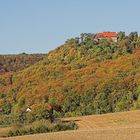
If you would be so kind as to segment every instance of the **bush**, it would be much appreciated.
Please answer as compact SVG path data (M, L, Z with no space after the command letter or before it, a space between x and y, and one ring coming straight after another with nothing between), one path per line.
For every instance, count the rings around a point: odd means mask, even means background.
M73 130L77 129L77 126L74 121L72 121L66 124L61 122L60 122L56 125L54 126L53 131L60 131Z
M33 123L32 124L27 126L23 126L19 128L18 126L13 128L13 130L9 131L8 136L8 137L17 136L32 134L40 133L53 132L60 131L73 130L77 129L77 127L75 123L75 122L64 123L60 121L58 121L54 124L51 124L49 121L43 120L39 121L37 121Z
M40 125L40 126L35 127L29 126L31 127L24 127L22 128L9 131L8 135L9 137L14 136L28 135L29 134L44 133L49 132L49 128L48 127L44 125Z

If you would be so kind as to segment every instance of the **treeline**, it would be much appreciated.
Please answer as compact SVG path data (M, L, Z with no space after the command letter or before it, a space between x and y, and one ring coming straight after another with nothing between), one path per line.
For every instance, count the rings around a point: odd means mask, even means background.
M73 61L79 61L82 59L87 59L85 60L93 59L97 60L95 62L104 60L103 61L119 57L120 56L127 54L131 54L140 49L140 37L139 37L137 32L132 32L128 35L125 35L125 32L120 32L117 34L117 38L118 42L113 42L111 38L103 39L96 41L94 39L95 34L87 33L83 33L78 37L67 40L66 43L48 54L48 59L50 62L51 63L58 63L65 64L63 65L69 64Z
M16 72L24 69L33 64L34 64L39 61L44 60L42 59L46 56L42 54L29 54L21 53L23 54L15 55L0 55L0 73L12 72Z

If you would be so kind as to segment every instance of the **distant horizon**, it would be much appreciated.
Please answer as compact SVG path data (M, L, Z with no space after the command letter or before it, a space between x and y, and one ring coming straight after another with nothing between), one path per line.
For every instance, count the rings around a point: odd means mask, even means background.
M75 0L68 1L62 0L58 1L52 0L40 0L42 1L34 0L26 0L22 1L16 0L6 0L4 1L0 1L0 54L20 54L24 52L28 54L34 54L38 53L45 54L58 47L63 44L67 39L72 38L78 36L82 33L96 33L106 31L114 31L116 32L123 31L127 33L135 31L140 32L140 18L139 20L140 7L139 9L140 1L138 0L126 0L122 1L120 0L116 1L108 0L104 1L90 0L81 0L73 1Z

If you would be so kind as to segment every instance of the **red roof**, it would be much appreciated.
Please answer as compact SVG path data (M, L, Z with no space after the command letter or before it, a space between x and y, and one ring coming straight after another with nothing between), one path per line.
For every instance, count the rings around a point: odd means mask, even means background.
M95 38L99 38L112 37L117 37L117 33L115 32L102 32L104 33L100 33L96 34Z

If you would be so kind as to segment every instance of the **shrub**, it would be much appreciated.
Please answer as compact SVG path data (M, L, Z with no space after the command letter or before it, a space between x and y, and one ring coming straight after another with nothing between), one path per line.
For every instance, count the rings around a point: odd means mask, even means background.
M43 120L35 122L32 124L27 126L23 126L19 128L18 127L18 126L13 128L13 130L10 130L8 134L8 137L14 136L18 136L31 134L42 133L58 131L74 130L78 128L77 127L75 123L75 122L64 123L60 121L58 121L54 124L51 124L50 122Z

